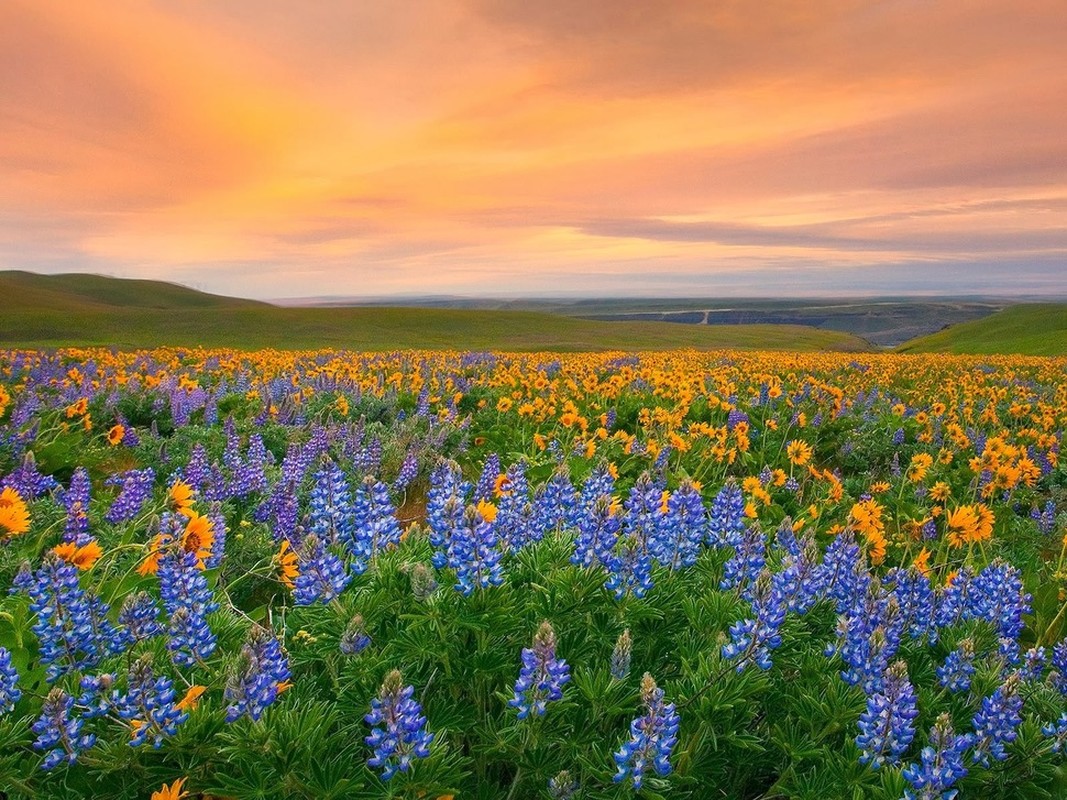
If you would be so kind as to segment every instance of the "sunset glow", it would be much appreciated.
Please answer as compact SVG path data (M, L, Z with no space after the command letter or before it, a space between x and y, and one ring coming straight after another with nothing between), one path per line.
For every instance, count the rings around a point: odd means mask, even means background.
M802 0L769 3L612 0L269 1L13 0L0 5L0 268L168 279L218 293L263 298L334 295L436 294L765 295L779 293L1067 293L1067 5L1049 2Z

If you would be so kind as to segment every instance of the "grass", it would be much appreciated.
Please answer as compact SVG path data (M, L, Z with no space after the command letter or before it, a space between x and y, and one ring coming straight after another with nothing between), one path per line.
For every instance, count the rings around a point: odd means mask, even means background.
M897 348L897 352L940 352L974 354L1018 354L1048 356L1067 356L1067 304L1024 304L1010 307L983 319L957 324L937 333L912 340Z
M146 348L164 345L297 350L323 348L380 351L414 348L427 349L545 351L649 350L670 348L869 351L869 343L849 334L799 326L769 325L696 326L671 323L621 322L598 322L534 312L495 311L385 307L369 308L285 308L265 306L204 309L177 308L161 310L130 308L103 311L92 307L61 310L16 310L0 316L0 347L116 346L122 348Z

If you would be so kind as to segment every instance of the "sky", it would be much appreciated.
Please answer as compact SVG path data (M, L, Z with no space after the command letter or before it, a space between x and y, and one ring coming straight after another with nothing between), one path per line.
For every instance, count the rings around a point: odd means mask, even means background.
M168 280L219 293L258 298L408 295L774 296L843 294L1067 294L1067 4L1060 0L536 0L93 0L5 0L0 5L0 268L52 273L81 272Z

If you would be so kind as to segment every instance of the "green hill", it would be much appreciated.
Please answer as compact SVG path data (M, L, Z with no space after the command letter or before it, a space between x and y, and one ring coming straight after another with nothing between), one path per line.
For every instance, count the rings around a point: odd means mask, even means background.
M668 349L672 348L816 350L869 351L868 342L846 333L785 325L739 325L703 326L656 322L600 322L536 312L384 307L290 308L206 294L173 284L82 275L41 276L23 272L0 272L0 293L7 301L0 319L0 347L115 346L125 348L164 346L298 349L339 348L376 351L415 348L579 351Z
M44 275L22 271L0 271L0 296L3 300L5 310L18 311L69 310L73 311L104 310L116 308L170 309L193 308L249 307L267 307L267 303L209 294L168 282L133 279L120 279L88 274L68 274Z
M897 348L897 352L940 352L978 354L1017 354L1051 356L1067 355L1067 304L1022 304L1012 306L983 319L957 324L936 333L909 341Z

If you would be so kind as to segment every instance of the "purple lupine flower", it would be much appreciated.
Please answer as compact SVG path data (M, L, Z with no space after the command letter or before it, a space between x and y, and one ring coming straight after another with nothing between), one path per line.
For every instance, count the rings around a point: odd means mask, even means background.
M1047 724L1042 727L1042 733L1047 737L1052 738L1051 749L1053 753L1058 753L1067 752L1067 711L1061 713L1060 717L1055 721Z
M765 567L765 554L766 544L764 535L757 525L745 528L737 540L734 553L724 566L723 576L718 587L723 590L738 589L741 597L750 599L752 594L752 585Z
M21 698L22 694L18 685L20 677L11 662L11 653L5 648L0 645L0 716L10 712Z
M486 456L479 479L474 488L473 500L476 502L482 500L490 502L494 500L494 490L497 479L502 470L499 457L494 451Z
M920 763L910 763L901 773L911 786L905 790L904 800L952 800L958 793L951 787L968 773L963 757L971 742L971 734L955 734L950 715L945 713L939 716L931 730L929 744L921 750Z
M893 568L886 576L885 580L890 588L890 595L896 600L902 616L902 622L913 639L933 639L936 635L934 620L936 602L934 592L929 579L913 568L907 569Z
M566 524L568 528L579 528L584 520L589 516L597 502L603 497L610 499L614 491L615 482L607 468L600 466L591 473L584 483L576 501L568 510Z
M149 594L143 591L139 591L126 597L119 611L119 622L124 626L133 642L139 642L163 632L163 628L158 621L159 615L159 609L155 602Z
M340 559L326 548L322 541L314 534L309 534L297 549L299 564L299 572L295 580L294 599L297 605L310 605L317 602L328 603L340 594L351 580L351 576Z
M992 695L983 698L979 711L974 715L973 724L975 729L972 761L989 767L990 756L999 761L1005 760L1008 756L1004 746L1016 740L1018 727L1022 721L1021 711L1023 703L1023 698L1019 691L1020 678L1015 674L1008 677L1001 686L996 689Z
M769 653L781 644L780 628L785 619L787 603L775 590L771 574L766 568L755 583L752 604L752 616L735 623L730 629L731 641L723 646L721 652L724 659L737 661L736 671L741 673L751 664L767 671L773 665Z
M571 800L575 795L579 788L579 784L577 780L573 778L568 770L562 770L548 781L548 790L551 800Z
M503 574L500 562L502 555L498 546L499 541L493 523L485 519L477 508L470 507L465 510L462 522L452 535L452 559L457 579L456 589L467 597L476 589L502 585L503 581Z
M187 464L181 471L184 481L197 490L203 492L210 483L211 479L211 465L205 447L199 442L193 446Z
M643 783L645 772L650 768L662 778L672 772L669 758L676 742L680 718L673 703L665 703L663 690L659 689L649 673L645 673L641 685L641 698L645 708L645 713L631 722L630 737L614 755L617 771L613 779L616 783L629 779L635 789L640 789Z
M104 518L111 524L128 521L135 518L151 495L155 477L154 470L150 467L139 470L135 469L109 478L104 482L108 485L115 485L121 487L119 493Z
M1024 627L1022 616L1030 611L1031 594L1025 593L1021 574L1018 569L999 559L993 562L973 579L968 606L970 616L990 622L997 626L1002 637L1017 639Z
M639 598L644 596L652 586L652 550L656 545L662 513L661 505L662 489L646 472L637 480L625 502L622 529L614 550L610 555L606 565L610 574L604 586L614 592L616 598L620 599L629 594Z
M153 671L151 654L144 654L130 666L126 693L113 697L113 705L118 716L132 725L130 746L138 746L150 740L155 749L161 747L164 737L175 734L179 725L188 719L188 714L178 709L175 702L175 693L172 680L164 676L156 677Z
M455 567L452 542L453 534L461 525L467 496L470 489L469 483L463 481L460 469L455 462L441 460L431 474L430 487L427 494L427 523L430 529L429 540L434 549L432 563L436 568Z
M66 519L63 537L63 542L72 542L79 546L87 544L91 538L89 534L89 526L88 511L90 499L90 480L87 470L83 467L78 467L74 472L71 478L69 488L60 492L60 500L66 512Z
M309 497L309 504L305 526L308 531L318 537L323 543L347 542L351 539L353 531L353 497L345 474L333 461L327 460L313 476L314 484Z
M890 661L897 652L902 638L903 622L895 597L884 599L872 588L864 608L854 614L846 614L840 618L838 633L841 640L840 654L847 668L840 675L846 683L860 686L868 695L881 690L884 676Z
M632 639L629 629L625 629L618 638L612 652L610 667L610 672L613 678L622 681L629 675L632 656Z
M544 715L547 703L562 698L562 688L570 679L570 669L565 661L556 657L556 636L549 622L543 621L533 639L532 648L523 648L521 656L522 665L519 676L515 684L513 697L508 704L517 709L519 719L524 719L531 714L538 716Z
M399 469L397 476L392 485L392 491L399 495L403 493L415 478L418 473L418 454L416 449L412 448L407 451Z
M732 546L736 548L740 543L746 524L744 514L745 503L741 488L731 479L718 492L712 503L708 528L708 536L709 544L714 547Z
M107 714L112 707L112 699L109 692L115 681L115 676L111 674L102 674L98 675L83 675L79 681L79 687L82 693L77 699L77 705L83 709L82 716L87 719L101 717Z
M610 494L598 498L577 523L578 532L575 541L575 549L570 562L585 567L590 567L596 564L607 565L610 560L621 530L621 518L612 511Z
M708 523L707 514L699 491L691 480L685 479L668 498L666 514L660 518L658 535L653 538L654 548L652 554L660 563L673 569L694 565L707 535Z
M425 730L426 720L422 713L420 704L413 698L414 688L410 685L403 685L401 673L393 669L385 678L378 697L372 700L370 712L364 718L366 723L372 726L371 734L364 739L374 753L367 761L368 766L382 769L382 780L389 781L398 771L406 773L410 768L413 758L427 758L434 734Z
M65 760L69 764L74 764L80 752L93 746L96 740L95 734L81 732L86 721L79 715L73 714L74 698L60 688L54 687L43 702L41 714L31 727L32 732L38 735L33 744L34 749L46 751L40 768L49 771Z
M269 630L256 626L242 648L238 665L227 683L224 696L228 704L226 718L227 722L233 722L246 714L254 721L258 721L264 710L276 700L279 693L284 690L291 675L287 655L276 637Z
M348 656L357 655L370 645L371 639L367 633L364 620L361 615L355 614L347 625L339 641L339 648L341 653Z
M869 763L875 770L887 762L896 766L915 735L915 720L918 715L917 701L914 689L907 676L907 663L901 660L892 664L887 671L881 691L868 696L866 709L859 719L859 734L855 740L862 753L860 763Z
M501 538L502 551L511 552L520 549L530 542L538 539L538 531L534 521L528 481L526 477L524 462L519 461L509 467L499 488L496 499L498 510L496 526Z
M1024 653L1022 659L1022 665L1019 671L1019 676L1022 681L1039 681L1044 673L1047 661L1047 655L1045 647L1033 647Z
M47 665L46 680L53 682L71 670L96 666L105 656L122 651L125 645L124 635L108 621L108 607L97 598L81 589L76 568L53 555L47 555L40 569L34 574L26 563L22 566L13 586L30 597L29 611L37 616L32 628L39 641L40 660Z
M167 553L160 558L157 574L160 580L161 596L165 610L169 617L168 633L170 637L167 646L175 665L188 666L209 656L216 648L216 639L206 622L206 615L218 609L218 604L214 601L205 576L198 567L195 553L182 551L177 553Z
M349 545L353 557L352 570L358 575L374 562L380 552L389 546L395 546L399 544L402 532L396 517L396 511L389 496L388 486L368 475L357 490L356 500L353 507L353 520L352 533Z
M33 499L42 495L60 484L50 475L43 474L37 468L33 451L27 451L19 467L11 473L0 479L0 489L11 487L15 489L22 498Z
M1050 681L1055 685L1062 694L1067 695L1067 639L1063 639L1055 645L1053 647L1050 661L1052 670L1049 676Z
M537 493L534 504L536 525L533 539L540 540L546 534L559 529L566 525L568 510L575 504L575 493L567 468L561 464L554 472L550 479Z
M952 692L961 692L969 690L972 677L977 670L974 664L975 652L973 639L968 638L961 641L958 648L949 653L942 666L937 668L937 675L941 686Z

